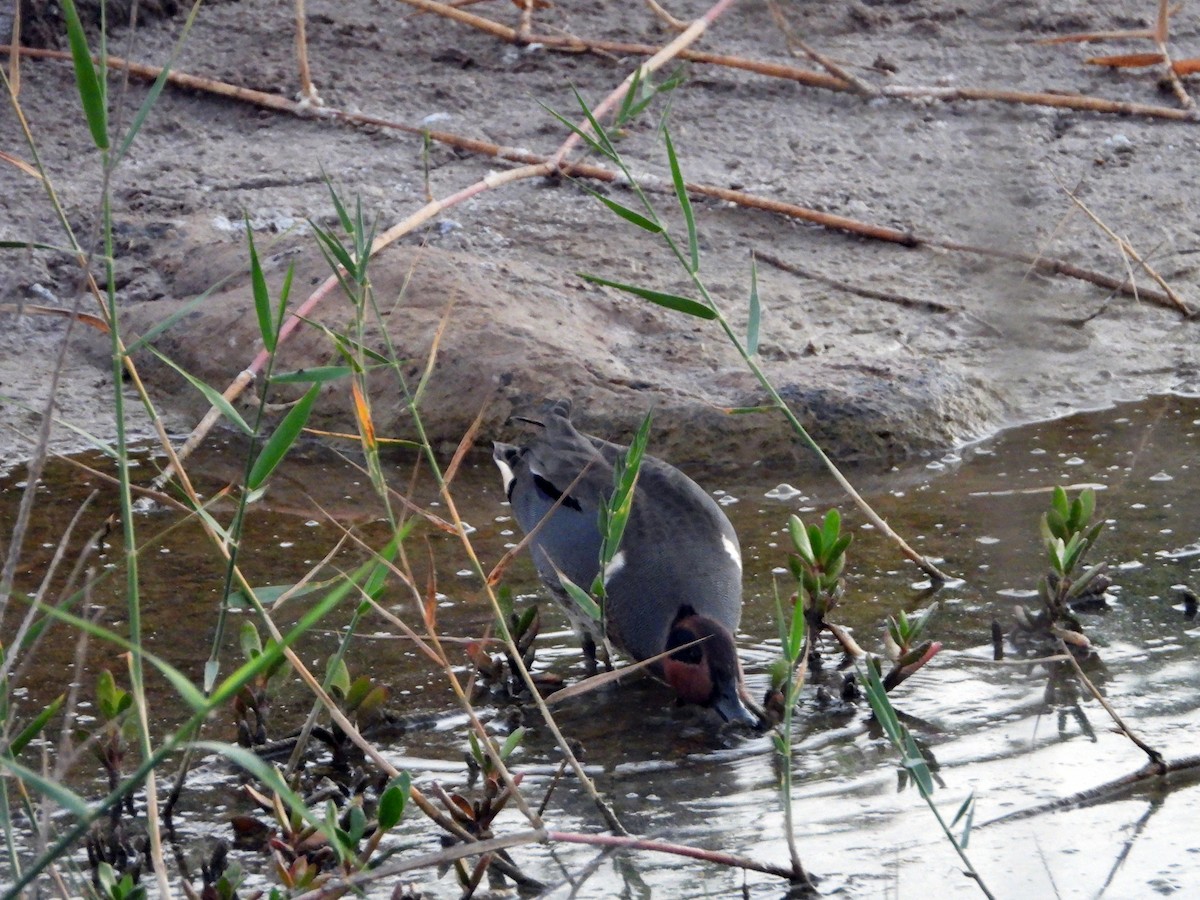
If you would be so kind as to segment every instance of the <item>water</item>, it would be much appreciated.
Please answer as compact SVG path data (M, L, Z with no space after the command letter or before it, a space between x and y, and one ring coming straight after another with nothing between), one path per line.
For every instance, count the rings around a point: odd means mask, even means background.
M1200 587L1200 401L1161 398L1012 431L953 455L887 472L849 472L881 515L917 548L963 582L939 592L935 635L945 650L893 696L937 770L937 804L948 820L972 792L978 808L968 853L997 896L1136 897L1194 893L1200 886L1200 853L1191 837L1200 808L1200 789L1189 781L1137 788L1103 802L980 827L982 823L1105 783L1140 768L1146 758L1089 696L1048 704L1043 670L991 664L991 622L1012 626L1016 604L1037 605L1031 591L1045 568L1036 525L1054 485L1093 485L1105 527L1095 554L1113 563L1109 608L1080 617L1104 664L1097 677L1108 700L1139 736L1173 760L1196 752L1199 622L1185 615L1176 586ZM570 701L557 715L564 733L583 744L585 765L628 829L642 835L788 865L788 853L768 737L714 732L703 714L672 706L669 690L645 679ZM800 856L824 892L853 896L978 895L924 803L898 771L896 757L860 704L822 703L809 686L798 716L793 801ZM821 473L750 471L701 481L720 495L741 536L746 564L746 608L739 640L752 692L761 695L778 648L773 581L787 592L785 519L792 511L812 521L836 503L854 534L845 596L834 615L868 651L881 652L884 618L929 604L923 575L868 525ZM387 541L379 503L352 464L317 453L291 461L250 516L241 562L254 585L296 581L328 554L348 526L375 548ZM197 526L167 512L140 518L146 645L200 681L224 572ZM426 789L434 781L472 797L462 760L467 728L441 673L382 620L372 618L347 660L352 671L390 686L389 707L434 723L388 740L384 752ZM608 855L584 845L554 844L512 850L526 873L579 897L781 896L777 878L659 854ZM415 586L392 585L384 603L420 631L416 604L433 590L441 635L480 637L492 618L456 538L426 528L409 546ZM55 463L39 488L39 504L18 581L35 586L78 503L96 486L103 490L76 530L90 534L113 509L112 493L94 476ZM490 461L481 452L455 481L455 500L487 567L516 539ZM194 779L180 827L187 844L230 835L228 817L251 809L225 766L213 760ZM60 629L16 688L26 714L66 685L77 652L74 635ZM559 759L551 738L527 710L528 736L512 761L533 804L548 791ZM548 603L536 663L572 681L584 672L572 635ZM590 802L569 779L555 788L546 813L549 828L598 833L603 827ZM190 468L209 497L240 476L238 450L217 444ZM108 627L125 627L118 554L112 545L95 562L115 574L88 597ZM348 612L334 612L297 650L317 667L332 650ZM308 711L304 690L289 685L274 704L271 732L282 736ZM405 855L438 850L437 829L413 813L398 829ZM540 596L531 562L522 556L507 573L519 606ZM170 727L185 713L156 678L151 710L157 726ZM102 666L122 675L119 650L91 642L84 696ZM432 897L458 896L453 879L425 871L411 877ZM0 484L0 519L11 522L21 489L14 478ZM331 563L347 571L367 556L350 542ZM506 810L494 825L499 836L525 828L520 815ZM301 599L277 612L281 628L296 620L309 603ZM85 764L78 773L80 789L96 797L103 792ZM231 740L230 716L212 722L210 736ZM264 859L248 853L242 863L251 872L267 871ZM484 705L482 715L500 724L510 711ZM217 499L213 514L227 522L231 505ZM232 639L223 671L240 661ZM396 469L393 487L408 484L409 470ZM427 504L434 495L422 485L416 499Z

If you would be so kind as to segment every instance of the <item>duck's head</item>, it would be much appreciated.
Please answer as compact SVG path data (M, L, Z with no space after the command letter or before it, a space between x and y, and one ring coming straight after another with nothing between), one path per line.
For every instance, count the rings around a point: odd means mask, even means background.
M725 721L753 727L759 726L759 719L751 713L742 700L742 674L732 634L725 626L685 605L680 608L669 633L665 649L672 652L662 662L663 677L676 692L681 701L713 708Z

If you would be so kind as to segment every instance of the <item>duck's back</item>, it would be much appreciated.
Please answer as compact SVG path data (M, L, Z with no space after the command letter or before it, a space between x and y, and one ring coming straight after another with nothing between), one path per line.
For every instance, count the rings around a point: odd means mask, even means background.
M618 552L606 574L606 614L608 635L618 647L638 660L662 653L671 627L683 606L708 616L736 632L741 610L741 559L736 534L718 503L686 475L656 457L644 456L629 520ZM496 461L512 470L504 474L515 519L527 534L543 523L531 541L532 554L542 580L561 598L557 569L586 591L598 574L601 539L598 522L599 507L608 501L613 489L613 465L626 448L578 432L568 419L569 407L560 404L549 409L542 431L526 448L497 444Z

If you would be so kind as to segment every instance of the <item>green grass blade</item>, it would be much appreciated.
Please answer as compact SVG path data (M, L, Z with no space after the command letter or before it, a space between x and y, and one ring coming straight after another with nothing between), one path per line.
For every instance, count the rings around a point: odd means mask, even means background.
M92 60L86 37L74 0L62 0L63 13L66 21L67 33L74 65L77 85L83 108L94 143L100 150L109 150L109 145L106 99L104 85L98 74Z
M22 765L10 757L0 757L0 769L7 769L18 779L32 788L38 793L49 798L78 818L83 819L88 817L92 811L87 801L64 785L51 778L45 778L37 772Z
M556 573L560 583L577 606L594 621L601 621L602 613L600 607L588 593L576 584L562 572L556 569Z
M217 291L234 278L235 274L230 274L218 281L201 294L191 300L152 327L127 346L127 353L132 354L145 347L161 334L174 326L177 322L191 314L195 309L202 305Z
M582 273L576 273L587 282L617 289L645 299L656 304L700 319L711 320L716 319L716 312L709 306L693 299L618 282Z
M349 234L354 232L354 225L331 180L322 165L321 169L322 177L325 181L331 197L331 199L343 231Z
M204 395L210 404L220 410L225 417L247 435L253 435L253 429L247 424L243 418L222 394L207 384L189 373L164 354L152 346L145 347L168 366L176 371Z
M69 254L73 255L76 252L68 248L36 242L26 241L4 240L0 242L0 249L43 250L53 251L58 253Z
M585 190L609 208L615 214L648 232L654 234L660 234L664 229L656 222L592 189L585 187Z
M257 490L282 460L299 436L307 420L320 389L320 385L314 385L289 411L261 450L252 467L247 480L247 491Z
M349 252L337 238L337 237L323 229L310 219L308 223L319 240L322 247L345 272L350 273L355 272L355 264ZM331 268L336 268L331 260Z
M60 695L36 716L32 722L28 725L14 738L6 749L5 753L10 756L15 757L43 730L48 722L58 711L64 703L65 695Z
M150 662L172 685L194 712L205 708L205 699L202 692L180 671L160 657L143 648L139 648L142 658ZM93 622L70 613L60 608L37 603L38 609L50 616L85 632L93 637L132 652L136 647L128 639Z
M543 108L580 138L595 151L615 162L617 158L615 153L612 149L601 144L590 134L550 107L542 103Z
M124 156L140 131L151 110L156 103L168 79L171 69L171 64L169 60L153 83L150 89L134 117L115 155L114 163L119 162Z
M640 65L634 72L629 87L622 98L619 108L614 117L614 125L619 127L630 121L635 115L634 109L641 94L643 79L643 69Z
M341 379L352 375L354 370L348 366L324 366L298 370L272 376L271 380L272 384L299 383L325 383Z
M255 246L249 217L244 217L250 260L250 268L253 298L261 336L266 350L270 353L274 352L276 344L276 336L269 294L265 278Z
M197 748L221 755L253 776L277 794L289 810L322 833L328 839L328 845L341 855L344 849L342 842L337 838L335 825L312 813L302 797L290 788L278 770L248 749L235 745L212 741L200 741L193 744Z
M751 255L751 283L747 329L746 348L748 355L753 356L757 354L760 334L761 308L758 287L756 258Z
M688 244L690 265L688 270L694 274L699 271L699 248L697 231L693 208L689 198L676 152L668 130L664 125L662 132L668 156L673 184L677 200L685 219L688 233Z

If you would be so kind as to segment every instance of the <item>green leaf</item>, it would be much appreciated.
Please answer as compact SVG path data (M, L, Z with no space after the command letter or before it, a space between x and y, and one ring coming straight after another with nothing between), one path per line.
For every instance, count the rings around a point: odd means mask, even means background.
M808 530L797 516L791 515L788 521L788 530L794 549L803 561L809 565L815 565L816 559L810 539Z
M324 250L330 255L331 268L338 268L333 264L334 260L348 273L353 273L356 268L354 261L349 252L337 237L324 230L310 219L309 224ZM353 295L352 290L346 292Z
M348 826L347 830L350 841L352 847L357 846L366 831L367 823L365 814L360 806L355 805L350 808L348 815Z
M248 217L244 217L250 260L250 267L253 298L261 336L266 350L270 353L274 352L276 345L276 334L269 294L265 278L254 243L251 225Z
M589 594L577 585L562 572L556 569L556 573L561 584L575 604L590 618L595 621L600 621L602 617L602 612L599 606Z
M576 88L572 87L572 91L580 108L592 129L596 141L603 149L604 154L615 161L619 161L617 152L613 146L606 130L596 118L590 108Z
M699 271L699 250L698 237L694 214L681 169L669 130L664 126L662 132L669 162L676 198L684 217L688 233L689 271L694 274Z
M832 551L837 545L841 527L841 519L840 514L836 508L831 508L827 513L824 520L823 531L823 544ZM826 554L826 558L830 558L833 554L831 552Z
M246 483L247 490L257 490L275 469L295 442L307 421L320 389L320 385L314 385L288 412L260 452L252 467Z
M864 667L859 672L859 678L875 716L894 747L901 750L903 746L904 727L900 722L883 685L873 660L869 659Z
M334 829L311 812L301 796L291 789L276 768L263 760L253 752L235 745L211 741L200 741L193 744L198 748L221 755L256 778L277 794L291 813L300 820L305 822L327 837L331 846L339 851L343 850Z
M43 250L47 250L65 254L74 254L69 248L36 242L28 241L0 240L0 249Z
M155 79L132 120L114 158L114 164L122 159L125 155L143 126L146 119L159 98L172 70L172 59L168 59Z
M760 334L761 309L758 288L756 259L752 254L751 261L751 287L749 299L749 306L746 345L748 355L753 356L757 354Z
M1079 528L1090 522L1095 512L1096 499L1094 490L1090 488L1085 488L1078 499L1081 509L1079 524Z
M348 366L323 366L297 370L272 376L272 384L301 383L326 383L350 376L354 370Z
M834 542L827 555L827 559L835 559L840 556L844 556L846 550L852 541L854 535L846 534L840 537Z
M350 218L331 180L322 167L322 175L327 185L335 210L337 214L343 230L349 234L354 233L354 224Z
M596 191L585 187L585 190L609 208L615 214L648 232L654 234L662 233L662 227L656 222Z
M1081 596L1086 592L1088 584L1092 583L1100 573L1109 568L1108 563L1098 563L1085 569L1083 574L1070 583L1070 589L1067 593L1067 599L1072 600Z
M914 739L909 731L901 724L903 736L902 764L912 775L923 795L927 797L933 794L935 786L931 772Z
M543 108L579 137L593 150L607 157L615 162L616 158L615 152L609 147L607 148L599 142L590 134L542 102Z
M508 735L499 751L500 760L507 760L521 742L526 732L525 727L519 727Z
M10 756L0 756L0 769L6 769L36 792L50 799L79 819L87 819L91 814L91 810L86 800L55 779L46 777L22 765Z
M397 825L402 817L407 803L411 786L411 776L405 771L392 780L381 796L379 802L377 812L377 818L380 829L386 832Z
M244 658L250 660L262 653L262 645L260 635L253 621L244 621L241 625L239 633L239 643Z
M343 659L336 657L330 658L327 664L326 682L332 692L344 700L348 699L351 688L351 681L348 668ZM367 684L368 688L370 683L368 678Z
M278 602L281 597L288 595L290 599L297 599L327 588L339 581L340 577L318 581L314 580L307 582L300 588L295 584L267 585L253 588L255 596L264 607L269 607ZM230 592L226 602L228 609L255 609L249 598L241 591Z
M367 720L382 708L388 697L388 689L382 685L372 685L367 693L353 705L352 710L361 722ZM367 680L364 675L361 680ZM370 686L369 679L367 682Z
M613 281L583 273L576 273L588 282L620 290L650 301L658 305L698 318L712 320L716 318L716 312L709 306L696 300L676 295Z
M792 609L792 618L787 655L790 664L795 665L803 652L806 621L801 604L797 603Z
M600 507L600 526L602 542L600 563L602 570L616 555L631 513L637 479L648 442L652 413L648 412L644 418L627 451L614 468L614 490L607 504Z
M1065 490L1060 486L1055 486L1052 493L1051 506L1052 510L1058 512L1061 518L1065 521L1069 514L1069 502Z
M640 65L632 74L629 86L621 100L619 107L614 116L614 125L620 127L632 119L634 104L638 102L641 91L643 79L643 69Z
M64 703L65 695L60 695L39 713L9 744L4 753L15 758L45 727L51 718L57 713Z
M76 81L83 108L94 143L100 150L107 150L110 146L107 129L106 93L103 79L98 76L92 60L86 37L74 0L62 0L62 4L76 77Z
M253 430L236 410L221 393L204 382L189 373L156 348L147 344L146 349L171 368L177 372L205 396L206 400L214 407L218 409L228 420L244 433L248 435L253 435Z
M817 562L821 562L826 558L825 549L824 534L822 530L819 526L814 524L807 527L808 540L811 546L814 558Z

